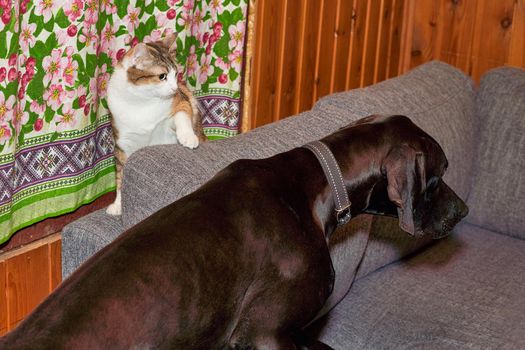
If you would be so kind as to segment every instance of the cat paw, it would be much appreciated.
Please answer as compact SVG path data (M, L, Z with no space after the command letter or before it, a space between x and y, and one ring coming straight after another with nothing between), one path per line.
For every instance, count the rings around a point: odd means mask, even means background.
M106 212L107 214L115 216L121 215L122 212L121 203L113 203L107 207Z
M179 131L181 132L177 132L177 138L180 144L187 148L194 149L198 147L199 143L198 137L191 131Z

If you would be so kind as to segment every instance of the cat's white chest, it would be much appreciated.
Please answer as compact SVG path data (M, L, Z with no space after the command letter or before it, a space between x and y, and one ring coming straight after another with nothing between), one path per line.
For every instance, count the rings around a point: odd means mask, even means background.
M114 124L118 131L118 146L129 156L137 150L145 146L161 144L176 143L177 139L176 135L173 129L172 108L172 100L159 98L144 98L129 90L129 86L124 77L119 77L117 71L110 81L108 89L108 103L112 116Z

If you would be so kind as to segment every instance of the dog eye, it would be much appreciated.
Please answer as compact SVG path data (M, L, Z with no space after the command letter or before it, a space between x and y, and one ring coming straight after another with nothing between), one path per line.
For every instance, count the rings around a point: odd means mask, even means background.
M167 74L163 73L158 76L159 80L163 81L166 80L167 76Z
M429 201L430 197L433 193L438 187L440 178L436 176L434 176L427 182L427 186L425 192L425 199Z

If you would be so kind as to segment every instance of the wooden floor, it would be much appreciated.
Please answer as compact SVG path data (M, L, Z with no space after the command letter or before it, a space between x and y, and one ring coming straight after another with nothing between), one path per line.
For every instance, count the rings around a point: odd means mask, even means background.
M55 234L18 249L9 252L0 256L0 336L13 328L49 294L61 282L61 234Z

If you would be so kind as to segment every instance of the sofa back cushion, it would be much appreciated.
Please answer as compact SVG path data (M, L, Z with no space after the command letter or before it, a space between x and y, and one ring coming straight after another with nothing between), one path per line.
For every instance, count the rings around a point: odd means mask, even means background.
M482 77L476 99L476 114L480 121L478 140L479 146L477 150L475 170L471 192L467 203L470 209L470 213L467 220L476 225L513 236L525 239L525 70L507 67L503 67L492 70Z

